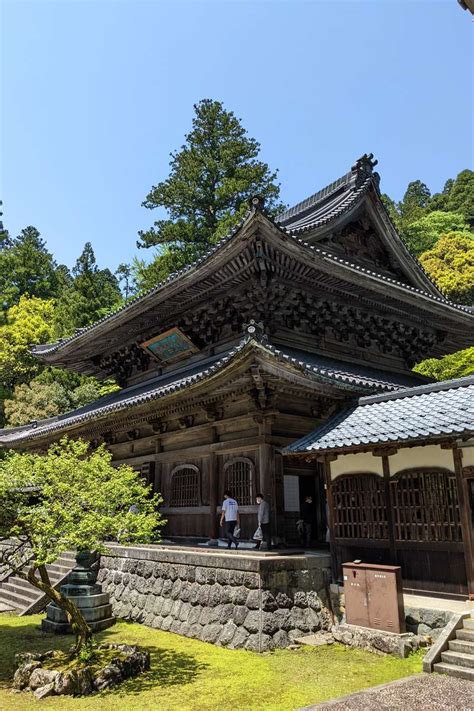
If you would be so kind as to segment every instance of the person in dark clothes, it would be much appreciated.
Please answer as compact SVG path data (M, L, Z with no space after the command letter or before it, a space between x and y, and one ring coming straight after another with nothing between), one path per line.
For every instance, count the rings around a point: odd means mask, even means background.
M303 523L303 529L302 544L306 549L311 547L312 532L312 528L314 517L314 512L313 501L312 496L309 495L305 497L305 500L302 506L302 511L301 511Z
M260 526L262 530L263 538L267 545L267 549L271 550L270 519L270 508L268 502L264 498L263 494L257 493L256 500L258 507L257 512L258 526ZM256 541L255 549L260 549L262 541Z
M233 542L235 544L235 548L238 548L239 543L238 539L234 536L234 531L239 521L239 509L237 501L232 497L231 492L227 490L224 493L224 500L222 504L222 510L221 514L220 525L224 527L224 532L228 542L228 549L230 549Z

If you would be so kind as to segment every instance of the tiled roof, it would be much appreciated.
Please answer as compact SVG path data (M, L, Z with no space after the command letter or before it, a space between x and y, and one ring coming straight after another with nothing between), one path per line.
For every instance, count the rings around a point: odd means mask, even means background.
M351 181L352 173L348 173L334 183L281 214L276 218L276 222L296 235L315 229L332 221L352 208L363 196L368 190L374 179L372 175L368 175L356 188Z
M354 263L331 252L304 241L300 236L317 227L330 222L349 210L362 199L372 185L378 186L379 175L371 170L370 164L375 165L376 161L372 163L372 155L360 158L350 171L340 178L308 198L282 213L274 219L267 216L269 220L279 231L319 257L335 264L340 265L401 288L405 291L416 293L459 311L470 313L470 307L456 304L443 297L429 278L419 262L410 256L400 239L400 246L439 295L406 284ZM86 334L99 328L105 324L116 320L120 324L123 318L132 318L139 304L142 308L149 307L155 295L193 270L199 267L211 258L237 235L243 226L261 207L260 200L256 197L240 222L224 237L206 251L200 258L170 275L164 280L148 291L130 300L115 311L104 316L89 326L79 329L71 336L53 343L32 346L32 354L48 362L48 358L71 343L80 339Z
M284 348L278 348L256 337L246 336L235 348L194 364L157 377L106 396L77 410L62 415L15 428L0 429L0 445L8 446L67 429L98 418L168 396L206 379L223 369L248 346L253 345L269 356L274 358L280 362L298 369L309 378L325 384L331 384L351 393L388 391L405 387L413 382L412 378L386 372L369 366L355 365L317 355Z
M448 435L464 436L474 434L474 375L464 378L411 388L400 392L359 398L357 405L331 419L311 433L287 447L285 453L334 451L352 449L361 449L375 445L422 440L438 439Z

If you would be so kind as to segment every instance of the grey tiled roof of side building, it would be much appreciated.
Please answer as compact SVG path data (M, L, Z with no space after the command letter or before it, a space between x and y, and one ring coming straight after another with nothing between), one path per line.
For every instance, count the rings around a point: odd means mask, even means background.
M315 451L322 452L399 442L406 442L435 439L450 435L468 436L474 433L474 375L463 378L410 388L406 390L388 394L363 397L350 409L338 414L308 435L294 442L283 451L288 454Z
M141 405L146 402L162 398L202 381L221 370L253 340L247 336L232 349L197 362L105 396L79 409L58 416L19 427L0 430L0 446L7 446L70 428L76 425L116 412ZM367 366L352 364L287 348L277 348L264 341L259 347L277 360L297 368L310 377L321 382L335 384L349 393L386 391L403 388L412 384L414 378L391 373Z

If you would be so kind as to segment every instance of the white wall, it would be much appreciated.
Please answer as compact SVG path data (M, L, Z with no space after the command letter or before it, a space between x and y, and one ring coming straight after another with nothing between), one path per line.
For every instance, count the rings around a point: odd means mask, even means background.
M392 476L405 469L410 469L420 467L439 467L447 469L454 472L454 466L453 453L451 449L443 449L438 445L430 445L422 447L409 447L401 449L395 454L389 457L390 476Z
M330 463L331 479L333 479L337 476L342 474L359 473L374 473L383 476L383 471L382 458L379 456L375 457L370 453L359 453L355 454L339 455L338 459Z

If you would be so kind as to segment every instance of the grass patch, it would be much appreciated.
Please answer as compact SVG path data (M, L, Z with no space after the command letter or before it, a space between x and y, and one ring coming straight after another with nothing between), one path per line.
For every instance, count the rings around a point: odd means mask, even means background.
M55 697L44 699L39 705L30 694L11 694L9 690L15 653L27 651L37 652L55 648L66 650L71 646L71 637L46 634L39 631L38 626L42 616L18 617L0 614L0 710L7 711L53 710L142 711L161 709L181 711L220 711L229 706L240 711L289 711L413 674L421 671L422 654L418 653L404 660L374 655L360 650L353 650L340 645L318 648L303 648L295 651L283 650L261 655L239 650L229 650L136 624L121 622L96 636L98 640L104 642L135 644L148 649L151 655L151 670L133 679L128 680L114 690L83 698Z

